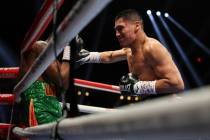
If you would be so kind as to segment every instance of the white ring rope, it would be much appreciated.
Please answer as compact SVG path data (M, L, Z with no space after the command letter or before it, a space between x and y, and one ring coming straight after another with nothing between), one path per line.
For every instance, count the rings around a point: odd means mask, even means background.
M79 103L78 108L79 106L79 112L91 114L99 113L103 113L107 112L116 111L117 109L106 108L100 107L90 106L84 105L80 105ZM68 103L67 102L67 107L70 108L70 104ZM61 104L62 106L62 103Z
M78 105L79 107L80 112L87 113L94 113L105 112L115 110L113 109L104 108L100 107L96 107L84 105ZM13 94L2 94L1 92L0 97L0 105L10 105L14 102L14 98ZM70 107L69 103L67 103L67 107Z
M57 33L57 41L55 45L57 55L59 55L67 43L70 41L95 17L111 0L81 0L76 3L76 4L63 21L58 28ZM50 39L49 44L49 46L44 50L42 52L39 56L35 61L32 66L29 70L15 87L14 91L16 95L16 101L18 101L18 98L21 93L22 92L26 89L43 73L53 60L55 60L54 51L53 46L52 39Z
M201 139L205 140L209 139L210 135L209 131L210 129L210 115L209 111L210 105L210 87L204 87L206 88L198 89L194 90L181 95L182 99L180 100L174 100L170 97L165 97L154 100L148 101L130 106L124 107L119 110L107 113L94 114L75 118L66 119L61 121L58 126L58 133L61 138L66 139L80 140L81 139L95 140L101 139L105 140L106 139L127 139L160 140L182 140ZM52 128L56 123L47 124L34 127L24 128L26 129L15 127L12 131L19 136L24 136L30 138L40 138L45 139L50 137Z

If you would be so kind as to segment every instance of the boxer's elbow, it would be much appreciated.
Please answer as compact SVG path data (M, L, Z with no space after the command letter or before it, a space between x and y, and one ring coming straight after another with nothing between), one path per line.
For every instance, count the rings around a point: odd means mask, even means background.
M185 87L183 80L182 79L179 83L178 88L179 92L180 92L184 91Z
M172 89L174 90L172 91L176 93L184 91L184 87L185 88L183 80L177 79L175 80L171 80L170 84Z

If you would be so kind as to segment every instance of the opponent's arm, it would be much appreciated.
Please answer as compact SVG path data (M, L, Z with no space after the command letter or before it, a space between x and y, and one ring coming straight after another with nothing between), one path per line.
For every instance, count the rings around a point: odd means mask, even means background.
M61 63L57 60L53 61L48 67L45 71L40 77L42 80L42 78L46 78L56 84L59 85L59 76L61 75L61 81L64 83L62 83L66 89L68 86L68 81L70 65L68 64L70 63L66 62L70 60L70 48L69 46L64 48L65 56L62 58L66 60ZM36 41L28 51L24 53L22 57L23 57L24 63L24 70L22 65L21 70L24 73L29 69L35 60L40 54L48 45L49 44L45 41L38 40L40 41ZM58 69L59 67L60 71ZM60 75L59 74L60 72Z
M53 61L53 63L49 65L45 72L44 73L47 77L49 79L56 84L59 85L60 79L62 83L61 83L64 88L67 89L69 84L69 77L70 63L69 65L70 57L70 46L66 46L64 49L62 60L64 61L60 62L57 60ZM61 79L58 78L60 77Z

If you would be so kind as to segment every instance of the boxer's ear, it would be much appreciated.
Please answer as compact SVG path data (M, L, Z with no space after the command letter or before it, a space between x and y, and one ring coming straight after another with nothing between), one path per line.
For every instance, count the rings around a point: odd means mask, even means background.
M140 21L135 21L135 30L136 32L140 30L141 29L141 25Z

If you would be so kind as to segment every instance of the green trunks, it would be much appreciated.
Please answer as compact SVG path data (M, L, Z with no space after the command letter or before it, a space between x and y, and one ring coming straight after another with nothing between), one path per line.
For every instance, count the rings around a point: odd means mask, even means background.
M60 104L55 95L55 88L52 88L54 87L49 85L49 84L39 80L35 82L28 88L28 89L24 91L25 101L27 106L28 118L29 126L35 126L39 124L43 124L55 121L61 117L62 117L62 109Z

